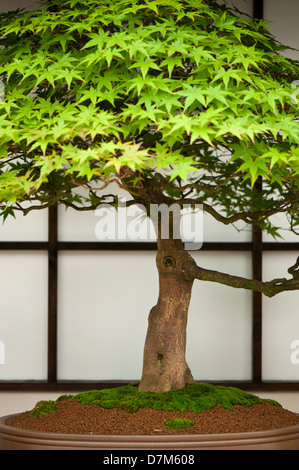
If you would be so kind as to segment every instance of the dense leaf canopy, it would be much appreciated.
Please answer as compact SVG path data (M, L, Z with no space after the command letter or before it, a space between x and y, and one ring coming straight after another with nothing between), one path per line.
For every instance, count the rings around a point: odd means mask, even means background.
M147 205L151 202L203 203L205 210L226 224L239 220L259 224L270 232L276 233L267 218L273 214L285 211L294 231L299 221L299 161L298 102L293 83L299 78L299 64L285 57L284 48L273 38L263 21L254 21L214 1L194 0L117 0L113 2L89 0L50 1L41 11L2 14L0 20L0 74L5 90L4 98L0 105L0 204L4 217L16 210L23 210L23 201L33 201L31 207L44 207L59 202L80 208L80 201L74 191L76 187L105 187L113 180L132 195L135 201ZM108 199L91 189L85 208L94 208Z

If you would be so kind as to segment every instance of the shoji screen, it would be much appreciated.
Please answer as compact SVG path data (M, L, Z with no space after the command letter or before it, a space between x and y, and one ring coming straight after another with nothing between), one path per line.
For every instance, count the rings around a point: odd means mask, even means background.
M57 217L55 211L47 212L32 212L27 217L19 216L0 228L0 388L16 387L16 381L23 388L34 384L54 387L68 380L71 389L82 382L101 381L139 380L141 374L143 346L146 333L148 313L157 300L158 282L155 261L155 247L153 241L108 240L100 241L97 237L98 214L91 212L77 212L59 207ZM298 293L282 294L276 299L264 299L249 292L215 284L196 281L194 285L187 332L187 359L195 379L228 382L242 382L244 386L261 385L266 381L276 387L278 382L299 382L299 366L291 361L294 341L299 340L299 322L297 318ZM285 239L276 243L267 236L253 239L251 227L226 227L203 215L203 247L191 253L201 266L247 277L263 275L264 279L282 275L298 254L298 236L284 231ZM279 39L294 46L298 45L296 18L298 14L297 2L289 0L282 2L271 0L265 2L265 18L273 20L272 29ZM261 12L260 3L248 0L230 1L247 14ZM1 3L1 10L34 5L33 0L12 0Z
M0 250L0 284L1 288L0 327L0 338L5 349L5 361L0 366L0 380L46 380L47 376L47 254L43 252L16 250Z

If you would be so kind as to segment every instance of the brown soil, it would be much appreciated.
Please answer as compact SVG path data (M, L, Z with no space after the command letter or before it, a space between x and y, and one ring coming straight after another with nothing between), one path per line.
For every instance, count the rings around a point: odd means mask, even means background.
M58 410L45 416L34 418L29 418L29 411L11 417L6 420L6 424L14 427L41 432L69 433L73 434L126 435L209 434L260 431L264 431L291 426L299 424L299 415L265 401L260 404L247 407L236 405L233 410L224 409L220 404L210 410L204 411L198 414L191 412L179 412L157 411L150 409L142 409L135 413L130 413L120 409L104 409L94 405L82 405L72 398L57 403ZM168 430L164 423L169 419L178 417L192 420L196 423L190 428L178 430Z

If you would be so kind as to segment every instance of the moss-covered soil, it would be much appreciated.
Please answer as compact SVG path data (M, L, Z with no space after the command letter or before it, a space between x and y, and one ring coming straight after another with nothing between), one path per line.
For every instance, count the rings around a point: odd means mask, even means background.
M91 405L97 405L105 409L119 408L131 413L137 412L140 408L150 408L154 410L175 411L183 412L188 410L196 413L213 408L219 404L226 409L232 409L236 405L249 406L262 403L262 400L257 396L233 387L216 386L204 383L195 383L187 385L184 388L161 393L139 392L137 383L124 386L100 390L95 390L79 393L75 395L62 395L55 401L46 401L38 402L30 414L31 418L47 414L56 410L56 403L69 398L73 398L82 404ZM281 406L277 402L271 401L274 405Z

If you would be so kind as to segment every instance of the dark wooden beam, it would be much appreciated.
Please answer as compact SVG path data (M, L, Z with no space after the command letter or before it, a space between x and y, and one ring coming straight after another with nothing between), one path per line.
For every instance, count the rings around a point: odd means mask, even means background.
M262 380L262 294L258 292L253 292L252 295L252 381L260 383ZM252 278L258 280L262 280L262 232L257 228L253 228L252 237L253 241L252 258Z
M253 17L257 19L263 19L264 17L264 1L262 0L253 0Z
M58 282L57 278L58 272L57 266L58 262L58 252L57 245L58 237L57 214L57 206L49 207L48 226L48 235L49 239L48 252L48 383L56 383L57 379L57 288Z
M253 292L252 295L252 378L253 382L262 383L262 294L258 292ZM252 252L252 275L253 279L262 281L263 240L263 235L260 228L253 226L252 231L252 241L253 245ZM253 17L257 19L263 19L264 11L264 4L263 0L253 0ZM259 178L255 186L256 186L257 190L262 190L262 178Z

